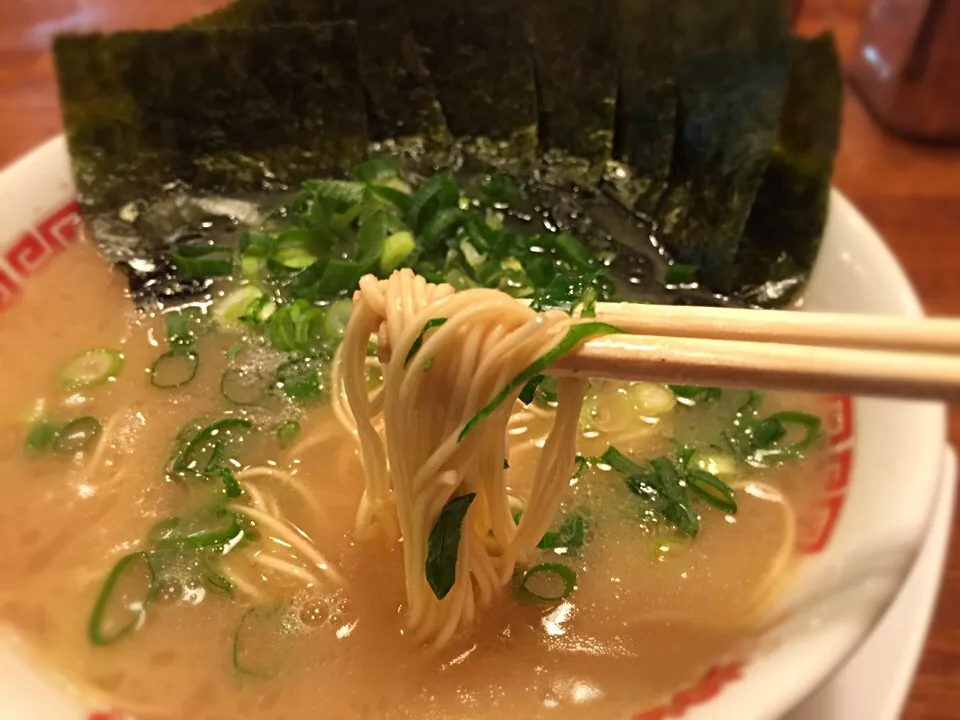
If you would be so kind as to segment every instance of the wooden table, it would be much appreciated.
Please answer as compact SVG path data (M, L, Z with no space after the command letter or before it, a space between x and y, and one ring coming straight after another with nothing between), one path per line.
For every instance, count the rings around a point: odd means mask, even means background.
M873 122L852 93L846 101L843 140L836 176L836 183L880 230L915 282L930 313L960 316L960 148L948 149L906 143L883 133ZM64 30L164 27L223 4L223 0L0 0L0 167L61 130L51 58L47 50L51 35ZM956 720L960 713L960 534L954 537L940 604L905 716L909 720ZM866 0L808 0L800 25L809 28L830 25L836 29L842 49L851 52ZM951 415L951 441L960 448L960 408L953 408Z

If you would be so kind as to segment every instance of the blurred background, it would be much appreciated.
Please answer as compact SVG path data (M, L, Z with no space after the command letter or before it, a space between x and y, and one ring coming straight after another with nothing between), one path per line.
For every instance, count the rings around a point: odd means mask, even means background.
M808 35L828 28L835 33L846 66L847 84L842 141L834 182L879 230L911 276L930 314L960 316L960 0L793 0L798 31ZM166 27L225 4L227 0L0 0L0 168L61 130L53 65L48 49L51 38L61 31L77 30ZM955 720L960 717L960 533L955 533L939 606L904 717L908 720ZM951 412L951 441L960 448L960 407Z

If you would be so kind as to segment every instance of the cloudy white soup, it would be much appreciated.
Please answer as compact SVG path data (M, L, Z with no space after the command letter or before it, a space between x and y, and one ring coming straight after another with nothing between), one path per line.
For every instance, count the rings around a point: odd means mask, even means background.
M629 250L595 244L530 217L530 200L506 178L403 177L388 158L358 168L350 180L319 180L252 213L211 212L172 251L173 268L201 291L137 305L125 277L83 242L30 281L18 303L0 316L0 480L5 497L0 509L0 616L28 653L101 703L140 718L592 718L655 706L715 665L747 652L752 634L767 620L797 567L797 522L817 501L826 468L822 398L794 394L550 377L549 361L585 340L618 331L594 318L596 303L616 296L674 301L695 291L687 268L652 291L620 268Z

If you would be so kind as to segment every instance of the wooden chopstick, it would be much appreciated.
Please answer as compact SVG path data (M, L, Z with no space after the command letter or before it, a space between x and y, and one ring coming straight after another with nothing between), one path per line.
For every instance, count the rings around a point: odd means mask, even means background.
M925 352L960 353L960 320L871 315L859 315L702 307L647 305L632 303L598 303L597 318L609 322L630 334L783 343L816 346L902 350Z
M552 375L571 376L737 388L751 388L954 401L960 401L960 357L926 353L854 349L733 340L627 335L615 335L590 341L554 364L547 372Z
M784 390L953 401L960 402L960 320L677 306L644 305L632 303L598 303L596 318L616 326L626 334L605 336L586 343L548 368L548 374L691 385ZM390 355L389 340L381 330L378 353L384 362Z

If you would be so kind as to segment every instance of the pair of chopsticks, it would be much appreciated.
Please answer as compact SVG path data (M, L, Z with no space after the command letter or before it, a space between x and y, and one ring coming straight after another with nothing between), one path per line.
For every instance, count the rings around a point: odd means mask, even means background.
M549 371L551 375L649 381L691 385L806 391L812 392L960 401L960 320L695 307L642 305L630 303L599 303L596 318L614 325L629 334L597 338L558 361Z

